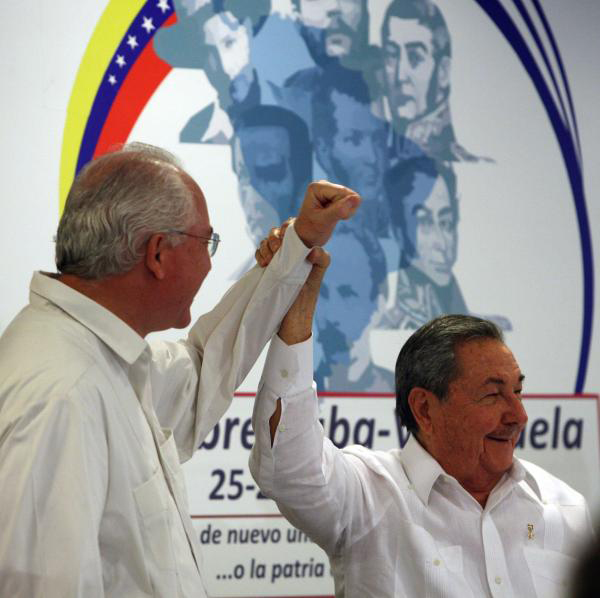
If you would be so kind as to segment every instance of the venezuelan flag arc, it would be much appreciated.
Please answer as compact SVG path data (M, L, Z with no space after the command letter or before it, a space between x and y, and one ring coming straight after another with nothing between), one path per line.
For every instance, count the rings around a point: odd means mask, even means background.
M162 25L174 23L176 18L169 0L150 0L124 3L120 0L111 0L99 21L81 62L69 103L63 141L60 174L60 207L61 213L69 189L75 174L91 159L105 152L116 144L125 142L139 115L157 87L172 68L157 57L151 43L155 33Z

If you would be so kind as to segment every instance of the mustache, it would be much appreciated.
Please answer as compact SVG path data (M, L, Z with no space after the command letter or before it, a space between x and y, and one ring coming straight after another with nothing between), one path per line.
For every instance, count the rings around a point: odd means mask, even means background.
M332 20L329 26L325 30L327 36L338 34L344 35L352 39L356 34L353 28L348 25L341 17L337 17Z
M516 436L521 432L522 426L519 424L510 424L512 425L505 426L487 435L488 437L503 439L507 440L512 438Z
M279 161L271 164L259 166L260 165L255 165L256 176L263 181L272 182L279 182L284 179L287 174L287 170L285 160L281 159Z

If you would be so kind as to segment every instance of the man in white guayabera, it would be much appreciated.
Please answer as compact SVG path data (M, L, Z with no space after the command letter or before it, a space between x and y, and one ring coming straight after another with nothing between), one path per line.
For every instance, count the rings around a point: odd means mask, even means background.
M324 435L311 376L312 359L311 322L324 266L321 259L271 342L269 359L278 364L265 372L253 415L256 442L250 458L251 470L263 493L275 499L283 515L320 545L330 557L337 598L442 597L556 597L564 595L567 577L580 547L592 535L589 514L584 497L536 465L513 457L513 448L528 418L521 401L523 375L495 323L468 315L444 315L417 329L400 351L395 371L398 416L412 434L404 448L384 452L353 445L340 450Z
M279 325L312 268L310 262L323 251L310 249L327 241L339 219L351 216L361 199L349 189L324 182L309 185L297 219L288 227L282 244L274 237L270 244L281 245L277 257L265 268L255 267L233 286L212 311L198 319L183 342L145 342L147 333L190 324L190 305L208 273L220 238L212 229L203 192L171 155L155 147L134 144L90 162L74 180L58 229L56 243L57 274L35 273L31 283L29 305L13 320L0 340L0 596L12 598L205 597L199 543L191 523L180 462L187 460L231 404L234 393Z

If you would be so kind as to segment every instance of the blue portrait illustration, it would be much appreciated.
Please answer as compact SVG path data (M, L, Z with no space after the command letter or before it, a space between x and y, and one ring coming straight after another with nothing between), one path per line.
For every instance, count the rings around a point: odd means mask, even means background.
M387 205L384 200L383 179L388 163L386 143L388 134L388 126L373 109L373 98L361 72L338 67L331 67L323 71L313 92L312 103L312 136L316 161L322 169L326 178L332 181L352 188L361 195L363 202L357 222L377 233L385 229L387 221Z
M246 109L261 103L263 83L252 63L251 54L254 37L260 31L271 9L270 0L255 0L248 2L237 0L175 0L174 4L178 22L172 26L161 29L154 38L154 48L158 56L173 67L198 69L203 70L218 96L218 102L210 104L191 117L180 134L181 141L191 143L228 143L229 123L217 122L228 118L233 120Z
M302 119L295 114L281 107L270 105L259 105L245 111L234 123L234 136L232 140L232 166L238 180L240 201L246 218L249 234L256 245L268 234L269 230L297 213L305 187L312 179L312 147L309 140L308 128Z
M316 317L316 339L321 360L316 365L317 384L324 390L340 390L366 392L392 392L394 387L393 373L374 364L371 359L369 343L370 332L379 307L379 298L385 293L386 271L385 258L377 239L369 229L358 230L353 226L341 225L327 244L333 258L322 285Z
M402 246L398 268L394 304L383 316L380 326L397 329L416 329L433 318L446 313L470 314L453 271L458 256L458 240L459 206L457 196L457 181L451 166L426 156L409 159L397 164L385 174L386 192L394 234ZM501 316L485 315L504 329L511 329L509 320Z
M479 159L459 145L455 138L449 107L451 55L451 38L444 18L438 7L430 0L393 0L385 12L381 32L383 55L383 76L387 113L393 128L392 159L399 160L421 153L446 161L458 160L475 161Z

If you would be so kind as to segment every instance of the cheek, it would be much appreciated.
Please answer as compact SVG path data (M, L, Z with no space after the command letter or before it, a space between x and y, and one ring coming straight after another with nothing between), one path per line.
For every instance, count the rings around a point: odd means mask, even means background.
M357 30L361 19L361 7L359 3L353 0L344 2L343 0L341 3L341 7L342 17L346 24L348 25L355 31Z
M327 15L326 6L319 2L315 2L314 0L301 0L301 5L300 9L302 22L307 26L318 28L325 28L329 23L329 18Z
M417 85L419 95L424 98L429 90L430 82L433 75L433 62L427 62L423 63L412 71L412 77Z
M432 244L432 239L430 235L423 231L417 228L415 239L415 244L417 251L418 255L425 256L430 253L430 249Z

